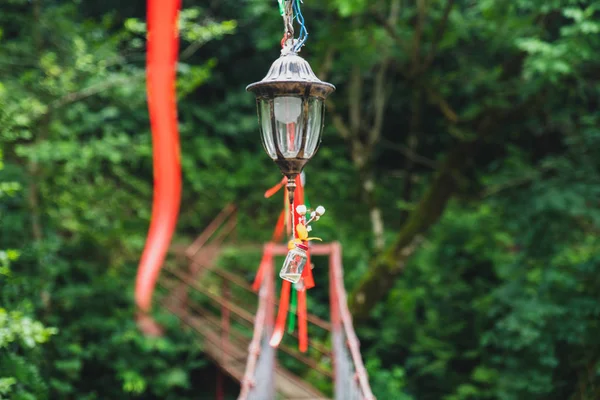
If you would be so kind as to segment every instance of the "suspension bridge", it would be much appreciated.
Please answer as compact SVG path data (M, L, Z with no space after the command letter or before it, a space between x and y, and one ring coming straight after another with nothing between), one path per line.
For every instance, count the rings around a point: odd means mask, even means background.
M236 208L231 205L226 207L192 244L186 247L174 246L175 263L166 264L158 283L158 297L161 308L178 317L182 324L193 330L203 342L206 355L217 365L221 372L228 375L240 384L239 400L302 399L370 400L375 399L371 391L347 305L346 294L343 282L342 247L337 243L311 245L311 255L318 257L328 257L329 320L309 313L307 317L308 329L311 333L307 350L304 354L285 342L274 349L269 343L274 327L274 320L278 300L276 294L276 272L275 258L263 267L263 277L257 294L248 278L218 266L218 258L230 248L237 248L230 242L236 227ZM267 242L266 246L275 256L284 256L288 250L286 245ZM261 250L261 246L244 245L244 250ZM217 388L217 400L224 399L223 388ZM291 338L298 338L297 333L291 332Z

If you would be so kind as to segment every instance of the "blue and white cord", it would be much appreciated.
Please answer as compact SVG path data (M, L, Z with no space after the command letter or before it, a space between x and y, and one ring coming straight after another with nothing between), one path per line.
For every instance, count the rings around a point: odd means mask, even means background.
M294 46L294 52L299 52L307 40L308 36L308 32L305 25L305 21L301 11L300 3L301 5L302 0L293 0L293 9L295 17L300 25L299 37L297 41Z

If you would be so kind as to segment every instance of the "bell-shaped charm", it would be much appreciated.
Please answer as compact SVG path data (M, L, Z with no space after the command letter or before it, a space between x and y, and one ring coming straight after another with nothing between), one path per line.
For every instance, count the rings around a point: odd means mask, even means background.
M301 243L297 243L294 248L289 251L280 272L280 278L288 281L292 283L297 283L301 280L302 273L307 262L307 256L308 246Z

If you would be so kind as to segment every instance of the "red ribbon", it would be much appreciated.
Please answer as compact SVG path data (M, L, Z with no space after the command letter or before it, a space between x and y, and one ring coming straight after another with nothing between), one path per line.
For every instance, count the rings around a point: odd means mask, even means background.
M287 178L285 176L280 182L265 192L264 196L265 198L269 198L271 197L279 191L287 182Z
M179 50L177 21L181 0L168 1L156 0L149 0L147 5L148 23L147 85L149 112L152 131L154 180L154 195L151 222L145 247L139 265L136 283L135 296L137 306L143 312L150 312L153 291L176 225L181 196L181 174L175 86L176 68L175 68Z
M284 231L285 225L285 210L283 210L280 214L276 227L273 234L272 241L276 243L281 241L283 238Z
M307 264L302 274L302 278L304 279L304 288L308 290L308 289L312 289L315 285L314 278L312 270L312 266L310 252L307 252Z
M307 250L307 262L303 271L302 276L303 284L301 289L298 294L298 301L297 308L298 318L299 350L303 352L307 351L308 346L307 321L306 290L314 287L314 282L310 260L310 252ZM296 225L298 223L300 216L296 211L297 206L305 203L304 189L300 176L297 176L296 181L297 188L294 200L294 211L293 213ZM294 237L297 238L297 232L294 232Z
M299 344L299 350L302 352L306 352L308 349L308 344L307 321L307 307L306 290L302 290L298 292L298 322Z

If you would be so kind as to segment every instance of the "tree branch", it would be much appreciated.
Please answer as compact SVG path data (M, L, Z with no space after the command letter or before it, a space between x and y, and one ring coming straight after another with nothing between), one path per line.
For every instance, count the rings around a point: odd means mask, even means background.
M380 140L383 123L387 102L387 77L390 61L391 63L390 49L384 48L384 53L375 77L372 97L373 113L373 121L368 132L363 150L356 148L359 142L353 143L353 152L355 161L359 167L359 173L361 176L361 181L369 210L374 241L373 240L374 247L378 252L383 250L385 243L385 234L383 217L381 210L378 206L375 193L375 180L373 170L369 162L372 158L373 149ZM400 0L392 0L390 6L389 19L385 22L390 26L395 26L399 17L400 7Z
M389 61L388 59L382 61L382 63L377 73L374 81L373 98L373 106L374 112L373 123L369 132L367 143L369 146L373 146L380 140L387 100L387 97L385 92L386 86L386 78Z
M333 68L333 63L335 59L335 48L331 45L326 52L325 57L318 75L322 81L327 81L330 73Z
M391 60L388 54L383 59L374 80L373 99L373 104L374 112L373 123L369 132L367 142L368 146L373 146L380 140L387 100L386 87L388 70ZM392 0L390 11L389 19L386 21L389 26L395 26L399 17L400 7L400 0Z
M361 117L362 83L361 70L359 65L357 64L352 68L349 86L348 99L349 109L350 129L353 135L358 135L361 129Z
M350 138L351 134L350 130L345 123L343 119L340 115L336 113L332 113L332 118L333 124L336 129L342 138L346 140Z
M426 58L422 68L425 72L428 69L435 58L437 51L438 46L440 42L444 35L449 17L449 15L454 5L455 0L448 0L444 9L443 16L438 25L436 31L434 38L432 42L432 46Z
M435 161L423 156L418 154L406 146L384 139L382 142L385 146L391 150L397 151L407 158L410 159L417 164L436 170L438 167L438 163Z
M541 175L549 171L554 171L558 169L555 165L548 165L546 166L542 166L528 174L524 176L521 176L494 186L490 186L484 189L481 195L482 198L487 198L498 194L506 190L511 189L516 187L525 186L536 180L540 178Z
M336 110L335 104L330 100L326 100L326 104L329 111L328 111L331 116L334 126L342 138L348 140L350 139L351 133L350 129L344 121L342 117Z
M411 46L406 43L398 34L394 26L389 24L388 20L384 17L377 13L372 13L373 18L375 19L377 23L381 25L388 33L391 39L407 54L411 54Z
M455 124L460 120L457 114L454 110L444 98L437 92L430 88L427 88L427 94L429 99L431 103L438 106L440 110L445 117L448 121Z
M130 75L107 81L102 82L88 87L75 92L71 92L52 102L49 108L49 112L62 107L85 99L98 94L102 92L126 83L130 83L135 80L144 76L144 72L140 72L139 74Z
M420 57L421 47L423 28L425 22L425 18L426 8L425 0L417 0L418 15L415 28L415 32L413 37L412 54L412 73L415 74L419 70L420 66Z

